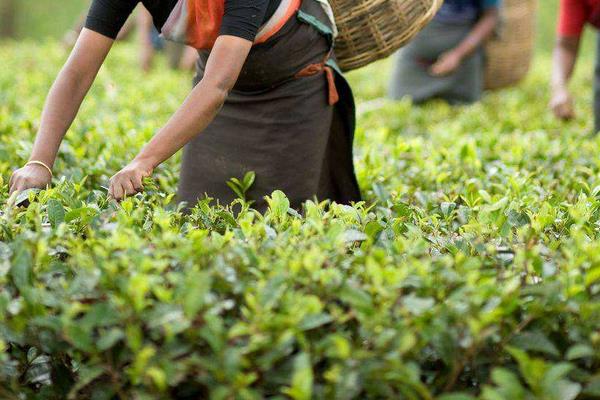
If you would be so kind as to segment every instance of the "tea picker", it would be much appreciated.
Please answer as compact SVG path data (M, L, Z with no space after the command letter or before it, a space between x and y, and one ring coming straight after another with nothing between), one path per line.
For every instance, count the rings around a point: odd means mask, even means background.
M440 98L452 103L471 103L479 100L483 91L483 74L484 64L483 45L496 29L499 19L499 0L446 0L432 22L404 49L397 56L390 89L391 98L398 99L409 97L417 104L433 98Z
M345 203L360 201L361 197L353 166L352 151L355 126L355 111L353 94L341 71L359 67L391 53L411 38L432 18L442 0L412 0L376 1L332 0L331 6L324 0L143 0L143 4L153 17L153 22L165 38L188 45L198 50L199 58L193 90L173 116L138 153L132 161L110 179L109 194L117 200L143 190L142 179L151 176L157 166L184 148L178 198L191 207L207 195L223 204L230 204L237 196L226 183L233 177L241 177L250 171L256 172L256 180L246 194L257 210L266 210L265 196L278 189L285 192L294 208L299 208L305 200L315 198ZM84 28L70 57L50 91L30 160L52 168L61 142L123 25L139 0L94 0ZM47 171L38 165L29 164L14 173L10 190L19 191L34 187L44 187L52 180Z
M596 28L600 28L600 0L561 0L558 25L558 38L554 49L552 83L552 95L550 107L556 117L565 120L571 119L575 116L574 101L568 85L573 73L579 54L581 39L585 25L589 24ZM597 133L600 129L600 36L598 42L598 50L596 56L596 66L594 74L594 132Z

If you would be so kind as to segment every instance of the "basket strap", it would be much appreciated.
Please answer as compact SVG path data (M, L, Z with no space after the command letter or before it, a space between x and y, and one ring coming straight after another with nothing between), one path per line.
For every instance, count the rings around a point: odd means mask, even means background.
M314 0L317 2L321 5L327 16L332 27L334 37L335 39L338 35L338 31L334 13L331 5L329 1L330 0Z
M325 9L326 14L331 22L331 26L299 8L297 15L298 20L312 27L327 39L331 48L321 63L310 64L305 67L296 74L295 78L307 77L323 73L327 79L328 89L328 104L332 106L338 103L340 98L336 85L336 73L341 74L341 71L332 57L334 41L337 33L335 27L335 23ZM316 0L323 8L326 3L325 0Z
M340 75L343 75L343 73L337 62L334 58L330 58L326 61L326 65L332 69L337 73Z
M298 19L303 22L315 28L319 32L325 36L330 40L330 43L333 43L334 36L334 32L332 28L328 26L315 17L307 13L300 9L297 14Z

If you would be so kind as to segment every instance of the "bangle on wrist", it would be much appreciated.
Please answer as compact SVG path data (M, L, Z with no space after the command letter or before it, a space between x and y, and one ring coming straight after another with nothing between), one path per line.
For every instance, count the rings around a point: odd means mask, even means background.
M31 160L25 164L25 166L34 165L39 165L45 168L49 173L51 177L53 177L53 173L51 168L48 165L41 161L35 160Z

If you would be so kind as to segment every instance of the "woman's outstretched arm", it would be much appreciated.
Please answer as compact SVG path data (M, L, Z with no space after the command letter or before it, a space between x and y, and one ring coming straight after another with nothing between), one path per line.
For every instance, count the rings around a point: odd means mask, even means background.
M437 61L431 66L430 71L433 76L444 76L453 73L461 64L463 60L473 53L491 37L499 22L499 11L497 7L493 7L486 10L483 15L475 25L471 31L458 46L441 55Z
M30 159L32 161L39 161L52 168L60 145L66 132L69 128L78 112L84 98L91 86L113 43L113 40L84 28L69 58L56 79L48 95L42 114L40 126L35 141ZM23 167L13 173L10 182L10 192L26 190L32 188L44 188L51 182L50 172L40 164L31 164Z
M553 65L551 87L552 91L550 105L552 111L556 117L565 120L572 119L575 115L573 98L568 88L568 84L574 71L580 44L580 38L577 36L558 36L553 54Z
M202 81L196 86L180 108L165 125L140 152L132 162L111 178L109 192L113 198L120 199L127 195L133 194L143 189L141 180L151 174L154 168L169 158L205 129L215 117L223 105L230 91L235 84L252 46L252 41L232 36L224 35L218 38L211 52Z

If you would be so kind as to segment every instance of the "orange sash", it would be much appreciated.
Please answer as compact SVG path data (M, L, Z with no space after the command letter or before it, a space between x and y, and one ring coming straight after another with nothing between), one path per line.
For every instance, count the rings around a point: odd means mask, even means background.
M162 29L162 34L166 39L186 44L194 48L204 50L211 49L219 35L224 13L225 0L179 0ZM281 0L281 4L267 23L260 29L254 43L257 44L265 42L279 31L300 7L301 0Z

